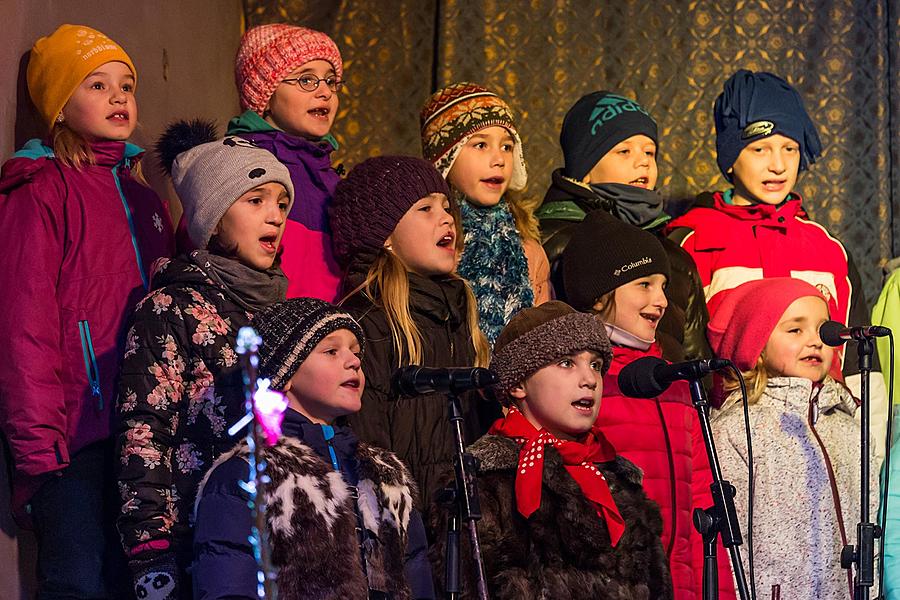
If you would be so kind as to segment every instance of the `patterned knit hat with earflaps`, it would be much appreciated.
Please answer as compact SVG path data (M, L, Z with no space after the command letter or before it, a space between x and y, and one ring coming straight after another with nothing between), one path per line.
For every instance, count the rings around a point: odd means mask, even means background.
M443 177L447 177L460 151L470 137L478 131L493 126L504 127L514 138L513 168L509 189L515 191L524 189L527 183L527 173L524 160L521 139L515 126L511 109L498 95L475 83L461 82L443 88L434 93L425 104L420 115L421 132L424 158L432 162Z

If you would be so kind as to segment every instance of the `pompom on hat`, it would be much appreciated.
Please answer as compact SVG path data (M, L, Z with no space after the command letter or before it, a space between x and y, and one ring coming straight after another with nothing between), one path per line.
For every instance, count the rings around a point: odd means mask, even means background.
M822 154L822 143L796 89L776 75L765 72L755 73L742 68L726 81L722 92L717 98L714 105L714 115L716 134L717 164L728 181L732 181L731 169L741 152L746 146L760 139L776 134L781 134L797 142L800 146L800 172L805 170Z
M130 57L118 44L101 32L83 25L63 24L50 35L37 40L31 50L26 76L29 94L48 130L52 129L63 108L83 80L100 66L109 62L121 62L128 66L135 78L135 87L137 82L137 71Z
M272 95L282 80L294 70L313 60L324 60L332 65L338 79L343 79L343 65L339 49L333 40L324 33L303 27L280 23L257 26L247 31L242 37L235 61L235 79L243 110L252 110L262 116Z
M540 369L565 356L584 351L596 351L602 358L602 375L608 371L612 358L611 346L603 323L593 315L579 312L564 302L551 301L540 305L519 311L504 328L495 342L490 368L495 371L500 381L497 387L498 396L504 403L508 402L509 391Z
M509 189L515 191L524 189L527 183L527 173L523 155L522 141L515 126L511 109L497 94L477 84L466 82L459 82L438 90L427 100L420 114L420 123L424 158L432 162L443 177L447 177L460 151L471 136L480 130L494 126L504 127L514 137L513 168Z
M800 279L782 277L756 280L744 283L726 292L720 292L724 297L711 312L708 327L708 339L713 352L717 357L731 360L740 371L748 371L755 366L771 335L784 313L796 299L810 296L820 298L827 304L825 296L814 286Z
M255 314L251 323L263 340L259 350L259 376L270 379L270 389L282 390L316 346L327 336L340 329L347 329L355 335L363 352L365 345L365 334L358 322L343 309L319 299L311 298L293 298L267 307Z

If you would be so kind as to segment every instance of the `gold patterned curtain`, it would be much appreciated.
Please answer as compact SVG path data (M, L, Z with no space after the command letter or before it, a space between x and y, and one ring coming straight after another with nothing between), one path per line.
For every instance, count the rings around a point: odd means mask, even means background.
M800 90L825 146L824 156L800 179L799 188L809 213L845 242L862 273L869 301L874 301L882 283L880 265L900 250L900 189L900 0L733 0L673 0L657 3L640 0L427 0L353 0L326 2L311 0L244 0L247 27L281 20L325 31L335 39L344 55L347 83L334 131L342 146L338 156L349 168L366 157L382 153L419 154L418 113L427 96L438 87L460 80L475 81L495 90L516 110L529 170L528 193L542 198L552 170L563 162L557 139L564 112L582 95L601 88L632 96L647 108L660 125L659 186L669 202L669 212L680 212L697 192L726 186L716 167L712 105L725 80L738 68L772 71L786 78Z

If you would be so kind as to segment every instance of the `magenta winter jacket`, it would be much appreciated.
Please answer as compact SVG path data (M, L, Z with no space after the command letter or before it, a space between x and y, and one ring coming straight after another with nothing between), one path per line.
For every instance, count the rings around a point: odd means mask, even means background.
M78 169L62 166L53 156L52 150L34 139L3 165L0 181L0 335L5 352L0 365L0 426L11 448L14 464L13 510L23 518L23 507L46 476L67 466L71 455L91 443L110 438L115 396L114 383L123 349L125 322L137 301L145 294L151 264L159 257L171 255L173 240L168 212L157 194L131 177L130 168L142 150L124 142L103 142L92 145L97 164Z

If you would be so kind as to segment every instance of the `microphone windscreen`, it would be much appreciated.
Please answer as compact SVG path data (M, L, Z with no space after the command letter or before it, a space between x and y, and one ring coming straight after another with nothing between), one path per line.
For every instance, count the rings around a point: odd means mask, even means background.
M831 320L823 323L819 328L819 336L823 343L829 346L839 346L845 343L845 340L840 336L846 329L841 323Z
M473 380L473 389L480 389L495 385L499 382L499 378L495 372L486 368L475 368L473 371L472 382Z
M625 396L637 398L654 398L663 392L668 386L660 385L655 376L656 369L667 364L665 360L651 356L647 356L634 361L625 366L620 372L617 381L620 390Z

